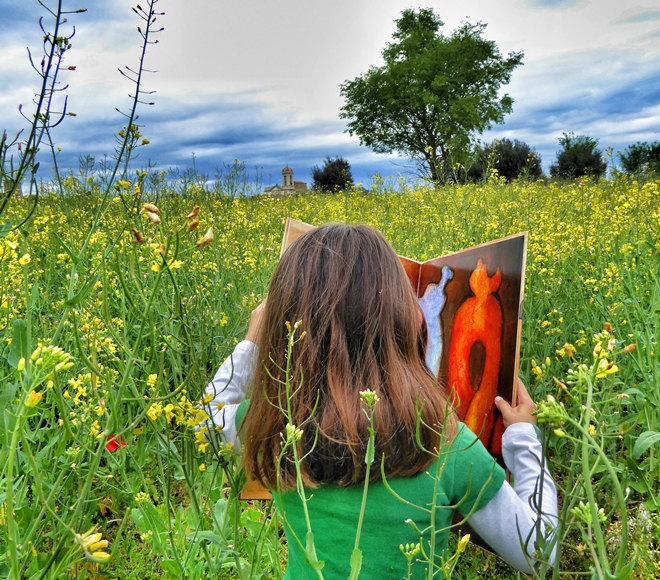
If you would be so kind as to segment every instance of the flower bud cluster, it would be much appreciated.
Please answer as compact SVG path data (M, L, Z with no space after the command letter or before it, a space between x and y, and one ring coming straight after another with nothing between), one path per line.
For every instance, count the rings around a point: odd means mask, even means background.
M535 413L537 420L540 424L546 424L550 427L557 427L564 424L567 414L565 409L562 403L558 403L552 395L548 395L547 400L539 403L537 411ZM555 433L561 436L556 432L562 430L555 430Z
M301 440L303 434L303 430L297 427L291 423L287 423L285 430L285 445L288 446L293 444Z
M410 563L414 557L421 552L421 543L415 543L413 544L409 543L404 544L400 544L399 549L408 560ZM469 534L467 537L469 538Z
M590 527L593 523L592 514L590 507L581 500L578 505L570 510L570 513L575 517L581 522ZM603 507L598 509L596 504L597 512L597 516L600 523L605 523L606 519Z
M360 395L361 399L364 403L366 405L371 409L375 408L376 404L380 401L380 399L377 394L373 391L369 389L362 391L360 391Z

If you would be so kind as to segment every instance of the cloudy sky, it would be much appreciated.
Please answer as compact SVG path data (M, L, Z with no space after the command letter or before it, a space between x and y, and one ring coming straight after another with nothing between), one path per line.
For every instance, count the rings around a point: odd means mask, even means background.
M351 163L356 180L367 184L376 171L386 176L406 171L406 159L375 154L344 132L345 122L338 117L343 101L339 94L339 84L365 73L370 65L381 65L381 52L395 29L394 22L405 8L431 7L440 15L447 35L463 21L488 23L484 37L496 41L502 53L525 51L524 66L517 68L506 90L514 99L514 112L481 139L504 137L526 141L540 153L546 169L554 159L563 131L598 137L600 146L618 151L637 141L660 141L660 0L468 0L456 1L347 0L159 0L155 10L166 13L156 23L166 28L147 52L146 67L159 72L148 76L143 89L157 91L150 98L156 105L140 108L140 123L151 144L141 149L137 165L153 162L160 169L191 167L194 153L196 169L212 178L216 169L237 159L245 162L254 179L255 167L262 168L264 185L279 182L281 169L288 163L295 171L295 178L310 181L311 167L322 163L326 156L342 155ZM66 9L88 8L87 13L70 15L68 25L76 25L76 34L64 64L77 70L62 72L62 80L68 83L69 109L78 115L67 119L53 133L63 167L77 167L79 156L112 154L115 135L124 120L114 108L128 109L131 86L116 69L137 66L141 40L135 28L141 24L129 0L63 0ZM0 0L0 127L12 135L27 124L18 113L19 104L29 113L40 79L30 67L26 46L39 62L42 48L38 19L43 15L47 27L51 18L35 0Z

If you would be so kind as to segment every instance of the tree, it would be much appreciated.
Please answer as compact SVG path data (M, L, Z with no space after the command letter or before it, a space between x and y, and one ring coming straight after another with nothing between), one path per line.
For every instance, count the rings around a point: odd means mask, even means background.
M496 140L480 148L477 159L467 172L468 179L475 180L480 180L488 176L488 171L492 168L497 170L498 174L510 182L518 178L522 175L532 179L539 179L543 174L540 156L526 143L516 140L512 141L505 138L500 140Z
M621 155L622 166L627 173L651 173L660 174L660 142L655 142L650 144L646 142L629 145Z
M326 192L334 192L351 188L353 185L353 178L349 162L340 156L333 159L328 155L322 168L315 166L312 169L313 189Z
M398 152L413 159L424 174L437 183L451 177L453 164L466 161L473 135L491 127L493 123L502 123L505 115L512 110L513 99L507 94L498 95L500 87L508 83L514 68L522 63L523 53L511 53L504 59L495 43L481 37L487 25L465 23L449 36L444 36L439 30L443 23L432 9L408 10L396 22L397 29L390 44L383 51L384 66L370 68L364 75L341 84L341 95L346 99L340 117L348 120L348 132L359 137L361 143L380 153Z
M602 152L597 148L598 140L585 135L576 136L572 133L564 133L559 142L562 148L557 154L556 164L551 165L550 176L569 179L583 176L600 177L607 171L607 164L602 156Z

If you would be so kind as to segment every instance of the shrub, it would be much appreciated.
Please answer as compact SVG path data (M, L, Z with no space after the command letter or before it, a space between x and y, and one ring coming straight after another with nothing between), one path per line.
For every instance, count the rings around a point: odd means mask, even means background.
M564 133L559 142L562 148L557 154L557 161L550 168L551 177L569 179L583 176L600 177L607 171L607 164L602 156L602 152L597 148L598 140L585 135L575 135L571 133Z
M629 146L621 155L622 166L627 173L651 173L660 174L660 142L655 142L650 144L646 142L640 142Z
M496 169L499 175L503 177L508 181L512 181L522 176L528 177L534 180L543 176L540 156L528 144L518 140L511 141L505 138L501 140L495 140L491 143L481 147L477 155L477 159L469 169L467 175L469 180L477 181L487 177L490 169Z
M349 162L340 156L333 159L328 155L322 168L314 166L312 170L313 189L317 191L330 192L334 192L347 189L353 186L353 178Z

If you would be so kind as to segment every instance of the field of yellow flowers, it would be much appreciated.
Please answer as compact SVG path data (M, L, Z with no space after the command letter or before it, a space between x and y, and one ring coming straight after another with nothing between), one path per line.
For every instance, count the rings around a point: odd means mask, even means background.
M249 504L235 498L244 480L232 451L192 429L207 417L199 409L205 386L222 360L244 334L250 310L263 298L278 255L286 216L314 224L332 221L369 224L382 231L400 254L423 260L525 230L529 232L521 373L542 408L546 448L563 498L560 525L561 559L552 572L588 573L596 577L659 578L660 373L660 182L624 178L596 183L584 180L566 184L492 181L486 184L433 188L400 186L396 193L385 186L328 195L308 193L287 197L231 197L207 191L202 184L176 190L162 178L139 171L117 183L110 198L101 198L98 179L68 176L62 192L42 196L26 225L0 238L0 578L281 578L286 559L276 514L268 502ZM455 573L467 578L516 578L515 573L497 559L474 548L463 553ZM34 200L15 198L3 218L17 224L29 212Z

